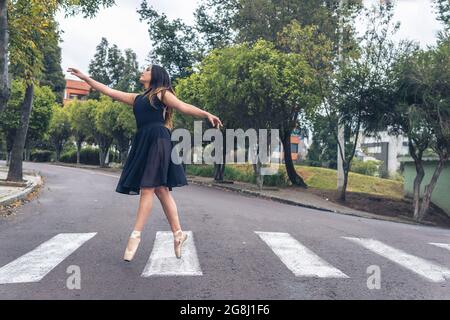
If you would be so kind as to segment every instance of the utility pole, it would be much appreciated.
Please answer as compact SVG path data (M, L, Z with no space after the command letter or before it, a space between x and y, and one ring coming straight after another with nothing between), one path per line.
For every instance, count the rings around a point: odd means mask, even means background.
M344 183L344 178L343 157L345 157L345 146L344 127L340 123L338 118L338 142L337 149L338 147L337 154L337 188L339 195L343 189ZM343 24L342 11L345 0L340 0L339 5L340 20L339 25L339 36L338 59L340 63L343 61L342 49L343 35ZM341 149L342 146L342 151ZM342 157L341 155L342 152Z

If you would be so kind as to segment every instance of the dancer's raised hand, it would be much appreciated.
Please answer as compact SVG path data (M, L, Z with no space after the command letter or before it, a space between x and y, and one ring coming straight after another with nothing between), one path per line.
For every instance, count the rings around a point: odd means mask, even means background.
M86 75L82 73L82 72L75 68L68 68L68 70L66 70L72 74L72 75L76 76L81 79L84 80L86 79Z

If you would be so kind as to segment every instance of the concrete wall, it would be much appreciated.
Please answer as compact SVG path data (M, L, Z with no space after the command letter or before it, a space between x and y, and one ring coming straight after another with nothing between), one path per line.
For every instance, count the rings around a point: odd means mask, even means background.
M432 197L432 202L441 208L450 216L450 165L448 161L438 179L438 180L433 192ZM415 167L414 162L407 161L409 162L404 162L404 189L405 195L412 197L413 195L413 182L416 175ZM423 194L425 186L430 182L432 176L436 166L437 161L425 161L424 164L425 175L421 185L421 194Z

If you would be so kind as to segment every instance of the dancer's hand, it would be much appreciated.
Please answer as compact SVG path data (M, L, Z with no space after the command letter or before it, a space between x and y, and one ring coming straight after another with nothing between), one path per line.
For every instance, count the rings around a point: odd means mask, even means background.
M209 113L208 114L207 119L208 117L209 123L210 121L212 125L215 129L217 127L219 130L219 126L223 127L223 125L221 121L218 117L213 115Z
M82 80L84 80L88 77L87 76L77 69L73 68L68 68L68 70L66 70L72 74L72 75L76 76Z

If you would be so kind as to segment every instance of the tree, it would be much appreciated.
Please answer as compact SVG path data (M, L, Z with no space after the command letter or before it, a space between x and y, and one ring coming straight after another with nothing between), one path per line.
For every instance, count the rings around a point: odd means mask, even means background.
M110 47L107 38L103 38L97 47L94 57L90 62L89 67L89 73L91 78L115 89L127 92L139 92L141 85L139 82L140 74L136 54L130 49L125 50L125 58L122 54L118 46L114 44ZM101 95L100 92L92 91L87 98L99 100Z
M393 5L389 3L378 5L366 10L367 26L366 33L358 40L361 44L358 58L351 57L346 61L339 63L332 99L327 111L332 110L327 114L334 113L334 108L340 115L340 123L350 132L352 147L350 152L344 156L341 151L339 155L342 159L344 171L344 184L339 198L345 202L348 176L361 132L367 135L374 134L385 127L383 117L392 106L391 97L393 85L393 79L392 75L394 62L399 50L391 39L399 27L399 23L392 23L393 11ZM338 149L342 150L343 146Z
M438 179L448 159L450 151L450 77L450 32L445 35L441 33L437 48L430 51L431 57L426 60L430 61L428 68L424 70L422 81L425 88L424 104L429 112L426 115L433 131L432 149L437 153L439 160L429 184L425 186L424 196L420 212L420 217L423 218L428 212L431 200L432 193L436 185Z
M443 22L444 26L446 30L449 30L450 26L450 2L447 0L434 0L435 7L438 15L438 20L442 22Z
M5 5L0 2L0 8L9 10L7 15L8 21L0 23L5 28L0 31L0 41L1 54L9 51L11 58L11 64L13 69L22 74L27 85L24 100L21 107L20 128L16 131L11 156L11 163L6 180L15 181L22 181L22 157L33 101L34 87L42 75L43 65L43 55L45 43L55 41L59 36L54 30L56 9L61 5L69 10L81 9L85 14L91 14L97 11L100 4L114 4L114 0L104 0L99 2L91 0L38 0L13 0ZM8 82L4 83L5 78L0 77L0 89L8 88ZM4 63L0 65L0 74L5 75L7 58ZM1 42L8 39L7 33L12 30L9 42ZM8 97L2 96L0 102L7 102ZM0 95L7 94L7 90L1 90ZM5 107L0 107L1 111Z
M52 117L50 121L49 130L49 136L50 140L54 147L56 151L56 161L59 161L60 159L61 152L65 143L67 142L71 135L69 116L67 110L58 105L54 105L53 108Z
M6 107L8 101L10 97L11 93L9 74L8 67L8 46L9 42L8 19L7 9L8 5L8 0L0 0L0 115Z
M115 119L112 118L111 114L114 113L110 109L112 101L103 95L101 95L100 100L88 100L85 103L91 104L90 108L91 112L89 115L89 126L90 130L89 135L93 136L97 145L99 146L99 160L101 168L106 166L105 160L107 152L112 144L113 137L110 129L114 124Z
M116 86L114 87L115 89L127 92L139 92L143 86L139 81L140 77L139 62L138 64L136 53L130 49L126 49L125 52L124 63L121 75L119 80Z
M102 95L101 103L105 104L105 109L103 109L101 114L98 116L97 121L98 131L107 136L111 136L116 144L119 151L122 165L124 165L127 157L131 139L136 131L136 127L132 110L130 107L122 103L114 102L108 97Z
M43 67L42 76L39 80L39 84L41 87L46 86L50 87L56 96L56 101L62 105L64 97L64 92L66 84L65 77L61 67L61 48L59 47L58 38L55 37L44 43L42 48L43 62ZM52 32L59 33L56 29L58 25L56 22L51 26L55 28ZM15 78L20 78L20 75L15 75Z
M262 40L253 45L245 43L227 48L213 50L202 62L199 68L199 72L194 74L187 80L181 80L177 87L177 91L183 99L196 102L211 112L219 115L225 127L246 129L280 129L280 138L286 137L285 132L290 132L298 125L297 118L302 108L308 108L319 100L311 91L313 80L311 76L310 69L302 56L297 54L286 54L275 49L272 43ZM293 173L289 171L290 166L286 165L287 170L294 185L304 186L303 181ZM254 167L256 178L261 179L258 164ZM290 149L285 149L285 153L289 153Z
M200 3L199 7L195 10L194 15L196 23L195 26L196 31L201 35L202 39L201 47L202 52L208 52L215 48L222 48L236 42L235 41L235 35L233 31L233 18L237 13L239 9L239 0L205 0Z
M409 142L409 152L415 163L416 173L413 189L414 218L421 221L427 214L431 200L432 193L442 170L448 159L450 147L450 98L448 90L450 83L450 67L448 62L450 58L449 36L448 36L440 38L437 47L426 50L420 50L417 46L412 50L402 55L399 59L396 69L396 88L397 105L390 119L394 124L393 128L407 135ZM435 170L429 183L425 188L422 203L420 200L421 184L425 174L422 157L427 148L432 148L439 158Z
M74 136L77 147L77 164L80 164L80 156L82 144L86 139L89 134L90 130L89 123L89 116L92 111L90 109L91 105L75 99L75 100L69 102L64 108L67 112L70 125L71 133Z
M25 82L18 80L13 80L11 87L11 95L7 106L4 111L0 115L0 121L1 125L0 130L3 132L5 139L7 154L7 165L9 165L11 158L11 153L16 132L20 125L20 107L24 97L25 91Z
M102 37L100 44L96 48L96 52L93 59L90 62L88 71L90 75L93 79L102 83L109 86L112 82L109 71L108 58L108 49L109 43L106 38ZM94 91L89 94L88 99L94 99L98 100L100 97L100 92Z
M10 84L8 68L8 52L14 45L12 42L10 45L10 39L9 35L12 29L13 34L17 32L9 24L9 12L11 7L21 6L23 2L16 0L6 1L8 0L0 0L0 114L4 109L8 101L10 94ZM35 5L40 3L43 6L47 8L48 12L55 14L54 7L61 7L66 13L66 17L77 14L81 12L86 17L94 17L101 7L109 7L115 4L115 0L43 0L41 1L28 1L29 4ZM30 20L27 19L27 24L21 24L31 29ZM43 14L41 18L45 18Z
M29 161L30 159L31 150L37 143L43 139L45 134L48 130L50 121L52 114L52 106L56 104L56 99L55 95L50 87L46 86L40 87L37 86L35 89L35 93L33 103L33 107L31 112L30 119L29 127L25 144L25 159Z
M173 82L178 78L183 78L189 76L192 72L192 65L201 59L202 55L199 51L199 44L195 33L193 27L188 26L179 19L175 19L171 22L166 15L158 13L155 9L144 0L141 4L141 8L137 11L140 15L140 21L147 21L149 28L149 35L152 42L152 49L149 55L149 62L161 64L167 70L170 75Z

